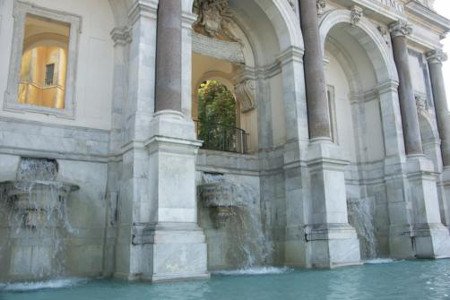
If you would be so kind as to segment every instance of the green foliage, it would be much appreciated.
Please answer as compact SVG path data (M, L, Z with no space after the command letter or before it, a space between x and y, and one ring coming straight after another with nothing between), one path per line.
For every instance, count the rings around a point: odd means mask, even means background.
M232 93L228 90L226 86L215 80L210 80L201 84L198 91L199 129L199 139L204 140L204 148L220 150L233 151L233 146L236 133L235 129L236 123L236 103Z

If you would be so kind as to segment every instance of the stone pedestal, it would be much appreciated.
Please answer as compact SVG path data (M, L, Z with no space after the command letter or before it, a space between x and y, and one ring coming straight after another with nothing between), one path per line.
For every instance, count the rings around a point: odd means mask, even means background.
M413 244L415 251L415 256L421 258L437 258L448 257L450 253L450 237L447 229L441 224L440 213L436 183L436 175L434 172L434 167L432 162L423 156L412 156L408 158L406 163L409 183L409 192L412 204L412 218L413 224L412 228Z
M309 223L306 234L306 242L310 244L309 251L309 265L312 267L335 267L360 264L360 247L355 229L349 225L348 220L345 182L344 173L344 167L349 163L340 157L338 147L329 141L323 140L313 140L308 151L308 166L310 171L311 185L311 206Z
M150 218L155 220L155 225L150 227L147 234L152 249L151 254L153 258L151 280L158 281L191 278L209 278L207 271L207 255L205 237L202 230L197 226L197 209L195 175L195 165L197 150L201 144L194 139L194 125L192 121L185 120L180 112L172 111L163 111L155 115L152 124L152 137L146 145L149 155L149 193L152 200L151 209L155 214Z

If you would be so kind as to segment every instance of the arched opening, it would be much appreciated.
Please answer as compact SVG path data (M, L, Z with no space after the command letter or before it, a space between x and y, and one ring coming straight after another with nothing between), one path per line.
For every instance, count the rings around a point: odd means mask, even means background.
M217 150L241 153L246 153L246 132L238 127L237 112L237 104L233 93L223 84L220 81L211 79L201 83L197 91L198 99L198 119L196 120L197 135L199 139L203 141L203 149Z
M322 20L322 36L324 41L326 64L326 78L329 94L331 122L335 143L339 145L345 158L350 162L345 173L349 222L356 229L360 243L361 255L363 259L367 259L389 255L389 219L387 198L384 183L384 162L386 155L384 129L383 125L380 90L384 83L394 80L383 53L385 44L381 37L376 29L371 28L362 20L360 24L350 24L349 11L333 12ZM373 37L377 36L378 40Z
M298 138L297 123L303 110L295 106L301 102L301 89L298 85L301 81L301 38L296 14L286 0L241 1L231 0L199 0L194 2L194 12L199 16L192 28L192 116L194 120L199 119L202 110L198 87L208 80L216 80L225 85L234 97L236 112L235 125L247 133L247 155L199 151L197 169L199 224L205 231L208 248L208 266L210 270L234 267L247 267L275 262L282 262L284 258L283 238L272 240L272 231L285 229L283 166L282 149L290 140L293 152ZM292 215L301 214L296 211Z

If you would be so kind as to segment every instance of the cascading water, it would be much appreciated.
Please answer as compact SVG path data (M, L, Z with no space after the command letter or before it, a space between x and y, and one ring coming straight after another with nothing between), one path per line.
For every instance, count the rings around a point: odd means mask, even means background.
M64 261L65 245L63 241L67 234L75 233L66 218L67 209L66 205L69 194L79 188L75 185L56 180L58 173L58 165L56 160L28 158L22 158L18 168L16 180L9 181L0 183L1 201L6 204L9 209L8 221L9 233L8 252L10 256L8 269L0 275L10 279L19 280L37 280L64 275Z
M257 197L258 193L248 185L229 181L221 174L211 174L205 173L202 178L203 184L198 186L198 190L200 203L199 206L200 210L202 227L204 227L208 242L209 248L210 269L249 268L265 265L269 263L272 253L272 246L263 233L259 204Z
M348 199L347 202L349 214L349 220L350 224L354 226L358 234L358 237L360 241L361 251L361 255L364 260L369 260L377 258L377 241L375 233L374 216L374 200L371 198L364 198L360 199Z

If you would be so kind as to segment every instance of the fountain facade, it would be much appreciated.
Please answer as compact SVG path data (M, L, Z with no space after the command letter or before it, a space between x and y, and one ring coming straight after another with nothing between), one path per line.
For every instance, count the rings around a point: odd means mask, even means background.
M269 265L329 268L359 264L362 260L380 256L404 259L450 257L450 128L441 69L445 57L440 48L440 37L450 29L449 23L430 8L431 1L386 1L188 0L184 1L144 0L0 0L0 45L5 45L0 60L0 175L2 198L0 202L0 281L29 280L58 276L115 277L130 280L168 281L189 278L207 278L210 270ZM220 81L234 98L229 121L241 129L241 134L220 132L222 126L208 127L227 150L241 149L244 154L202 149L194 119L209 110L198 110L203 103L223 109L220 98L200 100L198 86L210 80Z

